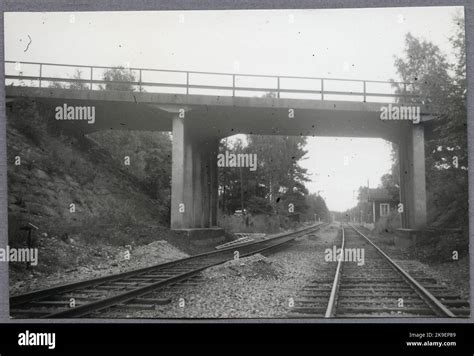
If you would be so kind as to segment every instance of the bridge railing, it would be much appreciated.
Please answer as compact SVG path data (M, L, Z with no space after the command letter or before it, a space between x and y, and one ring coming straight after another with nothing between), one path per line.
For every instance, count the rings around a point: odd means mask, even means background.
M36 87L40 88L49 87L58 87L76 89L96 90L109 88L119 90L127 89L142 92L155 92L194 95L217 95L239 97L257 96L262 97L287 98L300 98L321 100L345 100L367 102L390 102L418 96L407 91L407 83L395 83L405 89L400 93L396 93L392 82L384 81L331 78L291 76L278 76L232 73L224 73L197 71L191 71L122 67L122 73L128 73L127 80L109 80L104 77L110 71L118 67L95 66L50 63L5 61L5 85Z

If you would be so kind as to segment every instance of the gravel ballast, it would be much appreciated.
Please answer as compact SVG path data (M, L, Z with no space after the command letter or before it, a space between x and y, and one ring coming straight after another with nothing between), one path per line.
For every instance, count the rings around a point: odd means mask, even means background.
M324 260L324 252L326 248L332 248L337 236L337 223L317 232L298 239L280 250L267 256L257 255L251 256L210 268L202 273L198 284L190 286L175 287L154 293L153 298L171 298L171 304L157 306L155 310L147 310L122 313L119 311L107 313L104 317L165 318L266 318L285 317L291 310L290 304L291 298L295 299L299 290L307 283L317 275L319 270L328 264Z

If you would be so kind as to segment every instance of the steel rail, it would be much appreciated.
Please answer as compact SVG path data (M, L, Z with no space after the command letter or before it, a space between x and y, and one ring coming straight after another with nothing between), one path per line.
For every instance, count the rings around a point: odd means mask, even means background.
M337 265L336 271L332 287L330 296L325 314L325 318L329 318L334 317L336 308L337 299L337 295L339 288L341 277L342 271L343 253L342 253ZM341 227L342 231L342 236L341 251L344 251L345 241L345 236L344 229L345 228Z
M319 224L307 227L288 233L281 233L263 241L251 242L237 246L233 246L217 251L212 251L169 262L148 267L112 275L87 280L31 292L15 296L10 299L10 308L13 306L19 306L44 299L44 298L66 293L86 287L93 286L99 286L105 283L118 281L128 277L172 266L178 266L192 260L204 259L208 257L214 257L223 256L230 251L238 251L243 248L254 246L258 249L246 252L241 255L243 257L251 255L278 247L291 241L306 233L319 230L324 224ZM220 264L232 259L222 257L223 259L207 263L191 270L151 284L109 297L103 298L99 300L61 311L51 313L40 317L43 318L80 317L105 308L134 299L141 295L146 294L162 286L178 281L186 279L214 265Z
M233 246L215 251L211 251L159 264L106 276L61 285L53 287L25 293L10 297L10 306L20 305L33 299L42 298L53 295L70 291L75 289L112 281L122 279L126 277L145 272L151 271L157 268L167 267L208 256L217 254L231 250L234 250L238 247L231 247ZM292 234L296 234L307 231L322 225L323 224L317 224L319 225L299 229L293 232L276 234L272 238L262 241L245 243L238 246L239 247L244 247L248 245L256 244L274 240Z
M351 224L348 225L353 229L376 249L378 253L382 255L396 271L400 273L403 277L407 283L428 305L433 311L440 316L445 317L457 317L449 309L418 282L405 271L366 236Z
M146 294L161 287L171 283L186 279L201 272L206 269L226 262L227 260L207 264L203 266L165 280L159 281L150 285L146 286L127 292L122 293L108 298L105 298L96 302L90 303L77 307L47 315L41 318L56 318L81 317L97 311L105 309L115 305L125 303L138 297ZM292 238L281 242L253 251L242 254L239 258L249 256L281 246L290 242L297 238L299 236L295 236ZM321 224L316 227L309 228L308 231L312 231L320 228ZM230 249L236 251L239 246Z

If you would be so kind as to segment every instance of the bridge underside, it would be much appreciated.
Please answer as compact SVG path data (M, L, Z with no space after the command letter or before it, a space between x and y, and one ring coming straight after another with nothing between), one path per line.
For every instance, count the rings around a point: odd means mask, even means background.
M249 98L167 94L39 88L6 87L7 101L20 97L32 98L44 104L46 117L55 120L55 108L66 104L70 106L95 106L95 121L92 125L84 121L56 121L66 131L80 132L85 134L106 129L158 131L169 131L173 132L172 197L171 228L205 228L217 225L217 156L219 139L236 134L323 136L382 138L398 144L400 155L400 199L403 206L402 220L404 227L419 228L426 225L426 202L423 123L415 125L410 122L380 120L380 107L385 104L342 101L324 101L295 99ZM422 110L422 121L431 118Z

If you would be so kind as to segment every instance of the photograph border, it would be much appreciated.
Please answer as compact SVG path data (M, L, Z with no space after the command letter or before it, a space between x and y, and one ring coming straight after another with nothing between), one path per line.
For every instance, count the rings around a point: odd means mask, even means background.
M101 0L11 0L0 3L2 35L1 58L5 61L4 36L4 12L63 12L138 11L243 10L335 9L400 7L449 6L464 6L465 25L466 31L467 81L468 85L467 106L468 160L470 167L474 167L474 127L472 122L474 105L473 75L474 55L474 2L467 0L462 1L438 0L324 0L273 1L267 0L239 2L224 0L197 1L175 0L162 1L132 0L119 0L112 2ZM9 316L9 283L7 263L0 263L0 322L21 323L94 323L202 323L275 323L279 324L292 323L444 323L472 323L474 319L472 308L474 304L473 282L474 268L472 235L474 223L474 210L470 209L469 218L470 295L471 316L467 318L378 318L342 319L280 319L276 318L240 319L101 319L48 319L44 320L32 319L11 320ZM5 86L1 85L0 91L0 246L5 246L8 242L8 232L7 175ZM469 179L469 197L473 197L474 187L474 178ZM1 66L0 75L4 78L5 67Z

